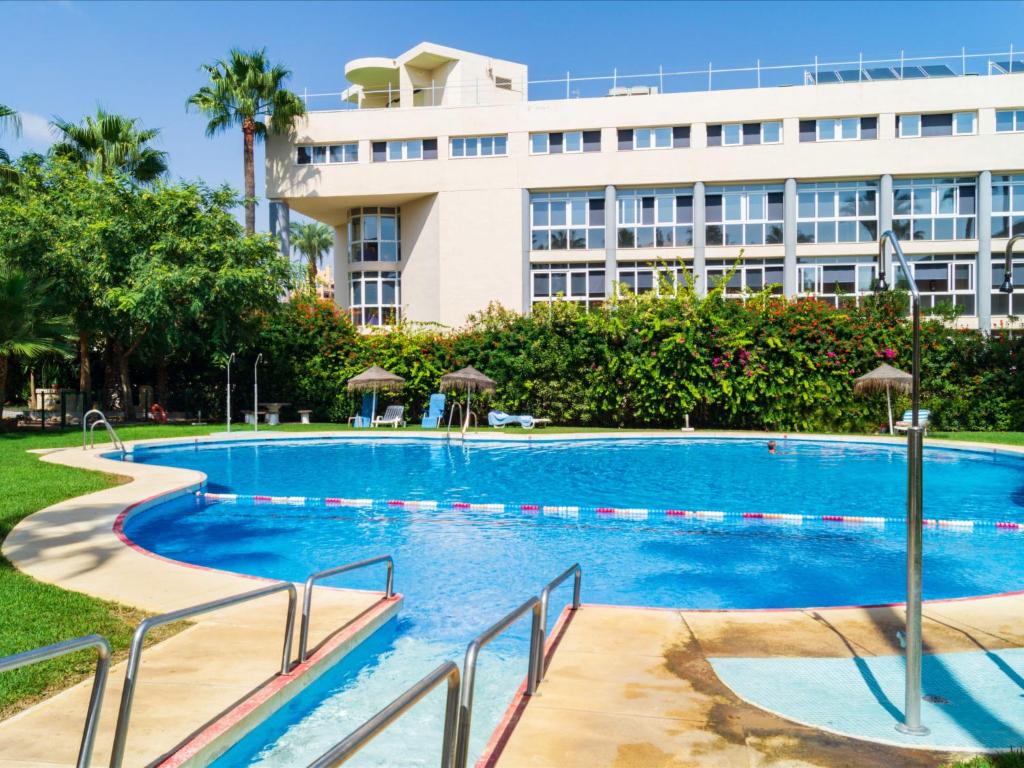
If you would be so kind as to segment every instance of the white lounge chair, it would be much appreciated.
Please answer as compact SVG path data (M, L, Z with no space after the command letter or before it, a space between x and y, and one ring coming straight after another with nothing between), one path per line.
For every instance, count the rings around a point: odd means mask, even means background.
M912 424L913 415L912 410L906 410L898 421L894 423L893 427L895 432L905 432ZM919 423L924 429L924 433L927 434L930 420L930 410L923 409L919 409Z
M373 426L391 426L395 428L406 425L404 418L404 406L398 405L392 405L387 407L385 413L381 416L377 416L373 421Z

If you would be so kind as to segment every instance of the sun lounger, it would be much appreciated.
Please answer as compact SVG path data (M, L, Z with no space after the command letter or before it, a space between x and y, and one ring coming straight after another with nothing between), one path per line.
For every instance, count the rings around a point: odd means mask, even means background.
M894 423L893 427L896 432L905 432L912 424L913 415L912 410L905 411L900 420ZM919 423L924 429L924 433L927 434L930 418L930 410L919 409Z
M550 423L550 419L536 419L531 415L515 415L496 410L493 410L488 413L488 424L492 427L499 429L511 424L518 424L525 429L531 429L538 424L545 424Z
M430 429L438 428L445 410L446 398L445 394L435 393L430 396L427 412L423 414L420 427Z
M348 424L356 428L367 428L371 426L373 410L374 396L372 393L364 393L362 399L360 415L349 417Z
M406 422L403 417L404 413L404 406L397 405L388 406L383 416L377 416L373 422L373 427L382 426L391 426L395 428L399 426L405 426Z

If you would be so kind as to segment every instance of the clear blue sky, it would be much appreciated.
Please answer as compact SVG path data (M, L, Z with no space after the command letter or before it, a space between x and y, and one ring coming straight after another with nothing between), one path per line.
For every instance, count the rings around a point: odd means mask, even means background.
M0 53L0 100L24 113L26 130L21 141L3 138L7 150L42 149L47 143L46 121L55 115L76 120L97 106L140 118L145 125L162 129L161 148L169 151L172 175L242 186L241 137L234 132L206 140L202 116L185 113L185 98L205 81L198 65L224 55L232 47L267 47L272 60L286 64L294 73L290 84L296 92L339 91L346 86L343 63L358 56L395 56L424 39L528 64L530 79L609 73L617 66L619 73L701 68L710 60L721 67L809 61L816 55L829 59L896 56L901 48L909 55L948 54L966 48L978 52L1024 48L1024 2L727 2L715 3L623 2L505 3L447 2L305 3L297 2L116 3L67 1L3 4L0 13L5 31ZM257 193L263 192L262 149L257 152ZM266 208L259 206L258 227L266 229Z

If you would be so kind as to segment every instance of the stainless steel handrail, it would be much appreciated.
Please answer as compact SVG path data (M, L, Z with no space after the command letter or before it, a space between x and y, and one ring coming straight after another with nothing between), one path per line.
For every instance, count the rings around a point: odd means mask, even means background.
M453 420L455 409L458 408L460 413L460 426L464 419L464 413L460 402L456 401L453 401L450 407L446 433L446 437L450 438L452 420Z
M540 686L546 672L545 651L549 599L552 591L566 581L570 575L575 575L571 610L578 610L580 606L580 600L582 569L579 563L575 563L543 588L540 595L540 635L536 650L538 655L534 665L537 677L535 683L535 689Z
M104 692L110 666L111 650L108 641L102 636L94 634L45 646L0 659L0 673L32 665L90 648L96 648L98 653L93 685L89 701L82 739L76 764L77 768L86 768L90 765Z
M105 416L102 411L96 409L92 409L86 412L82 418L82 428L83 450L87 450L87 443L88 421L90 416L94 415L98 415L100 420L106 421Z
M153 628L263 597L283 591L288 591L288 606L280 674L287 674L290 668L292 640L297 599L297 590L292 582L277 582L265 587L148 618L142 621L133 635L119 708L110 763L110 768L122 768L124 757L127 735L145 636Z
M479 651L513 624L527 612L532 610L531 641L529 655L526 695L534 695L537 676L535 668L537 656L536 646L540 637L540 599L535 595L483 632L467 646L463 668L462 685L455 768L465 768L467 763L472 714L475 674Z
M311 574L307 579L304 586L303 603L300 628L299 649L299 663L307 661L308 636L314 583L321 579L380 563L387 563L387 569L385 599L390 599L394 596L393 586L394 564L391 555L384 555L336 567Z
M333 768L344 763L398 718L427 695L443 681L447 680L448 685L441 762L441 768L451 768L453 764L453 754L459 710L459 691L460 677L457 665L448 660L407 690L340 742L310 764L309 768Z
M123 453L127 452L123 442L119 437L111 424L105 418L101 418L93 422L89 427L90 447L95 447L94 429L100 425L104 426L113 445L116 449Z

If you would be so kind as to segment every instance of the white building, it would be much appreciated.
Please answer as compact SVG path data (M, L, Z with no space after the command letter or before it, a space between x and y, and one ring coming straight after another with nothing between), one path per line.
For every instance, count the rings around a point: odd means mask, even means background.
M892 228L900 238L927 306L949 301L961 307L963 324L988 328L1024 311L1024 294L1001 295L1002 252L1010 232L1024 233L1024 56L959 56L947 63L907 60L727 72L663 73L641 77L528 82L526 66L424 42L396 59L355 59L345 69L352 86L341 95L348 108L310 112L290 136L267 137L267 184L272 230L286 240L289 208L335 227L336 300L361 324L388 324L398 318L455 325L493 301L521 311L551 299L600 303L621 283L639 291L657 288L656 272L690 270L702 291L740 262L726 290L731 296L777 283L779 292L854 301L871 288L879 233ZM730 88L740 76L755 86ZM1024 284L1024 252L1016 283Z

